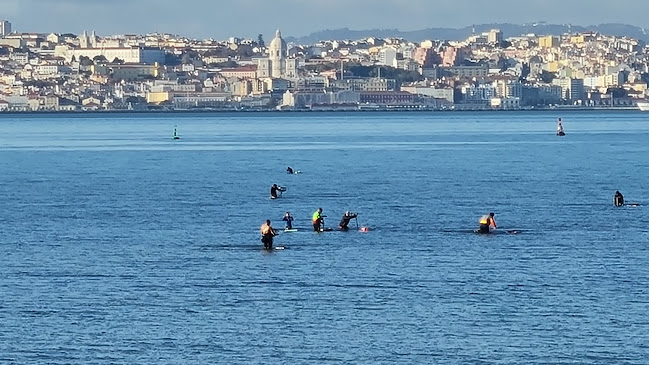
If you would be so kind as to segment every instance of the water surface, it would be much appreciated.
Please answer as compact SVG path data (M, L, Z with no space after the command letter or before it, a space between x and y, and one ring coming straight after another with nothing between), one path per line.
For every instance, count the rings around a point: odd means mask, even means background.
M646 364L649 357L649 295L648 242L649 121L639 112L603 113L563 113L567 137L554 136L556 116L550 113L300 113L1 116L0 126L7 137L0 146L0 233L0 363L100 364L311 363L461 363ZM310 233L310 215L322 206L328 226L335 226L346 209L360 213L358 225L371 227L369 232ZM268 218L279 228L283 213L291 210L301 231L278 235L275 243L288 249L269 253L262 251L257 229ZM493 210L501 230L517 229L521 234L482 236L471 233L480 216ZM639 207L614 208L611 199L618 188L628 200L645 204ZM267 199L273 182L289 188L280 200ZM287 165L304 173L287 176ZM176 124L182 140L170 139Z

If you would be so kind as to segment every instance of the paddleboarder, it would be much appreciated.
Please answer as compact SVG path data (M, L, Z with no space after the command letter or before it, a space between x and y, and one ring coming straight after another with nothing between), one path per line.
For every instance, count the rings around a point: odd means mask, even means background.
M354 213L349 212L351 211L346 211L341 220L339 224L339 229L343 231L349 230L348 226L351 219L353 219L357 218L358 214Z
M261 235L261 240L263 244L265 249L269 250L272 249L273 242L273 238L276 234L277 235L276 231L272 228L270 220L266 220L265 224L262 225L260 229Z
M624 205L624 198L622 194L618 191L615 192L614 199L614 204L616 207L620 207Z
M293 228L292 225L292 223L294 219L291 215L290 212L286 212L282 220L285 222L285 229L289 230Z
M496 230L497 226L494 217L495 214L492 212L488 214L490 215L485 215L480 218L479 223L480 224L479 228L478 233L485 234L489 234L490 232L490 227L491 227Z
M318 209L315 213L314 211L312 218L313 228L315 232L322 232L324 229L324 223L323 218L327 216L322 215L323 210L321 209L323 208L318 208Z
M275 199L278 197L277 192L280 192L280 194L286 191L286 188L284 187L278 186L277 184L273 184L271 187L270 192L270 197L271 199Z

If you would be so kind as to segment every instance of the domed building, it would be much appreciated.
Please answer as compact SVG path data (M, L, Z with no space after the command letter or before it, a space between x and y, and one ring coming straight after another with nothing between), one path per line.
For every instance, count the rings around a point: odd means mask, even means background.
M296 78L298 73L297 60L288 58L288 48L286 43L282 38L280 30L277 30L275 37L271 42L268 48L269 58L258 59L257 76L261 78L269 77L274 78Z

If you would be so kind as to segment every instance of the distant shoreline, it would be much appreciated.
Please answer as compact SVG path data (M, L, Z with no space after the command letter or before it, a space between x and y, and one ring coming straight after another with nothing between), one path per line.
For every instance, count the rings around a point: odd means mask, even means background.
M25 115L90 115L113 114L240 114L258 114L262 113L279 114L285 114L312 113L316 114L341 113L393 113L397 112L412 113L507 113L550 112L554 113L563 112L618 112L623 111L628 112L632 111L641 112L637 107L617 107L613 108L583 107L560 107L556 108L512 109L505 110L495 109L449 109L445 110L402 108L368 109L326 109L312 110L308 109L292 110L274 110L270 109L266 110L248 109L243 110L229 109L202 109L180 110L104 110L82 111L4 111L0 112L0 117L4 115L8 116Z

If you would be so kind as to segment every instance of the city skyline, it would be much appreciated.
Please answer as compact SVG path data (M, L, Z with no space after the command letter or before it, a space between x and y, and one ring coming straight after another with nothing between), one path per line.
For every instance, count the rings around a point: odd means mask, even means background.
M396 0L357 0L352 2L339 0L276 0L272 5L262 0L243 0L225 5L204 0L186 0L182 11L170 0L160 0L156 7L143 0L61 0L54 2L47 0L0 0L3 10L2 17L12 22L14 30L20 32L61 32L80 33L84 30L95 30L99 34L141 34L155 32L173 33L191 37L224 39L231 36L255 38L259 32L269 39L279 27L286 36L300 37L326 29L348 28L361 30L370 29L397 29L405 31L436 27L461 28L473 24L496 23L511 23L518 24L545 21L549 23L582 25L586 26L604 23L622 23L644 27L649 25L643 14L649 9L649 3L643 0L628 0L625 8L617 8L612 12L607 2L600 0L567 2L558 0L528 1L524 10L516 0L500 0L497 5L476 0L457 0L453 2L435 2L420 0L411 0L406 3ZM460 9L472 9L463 13Z

